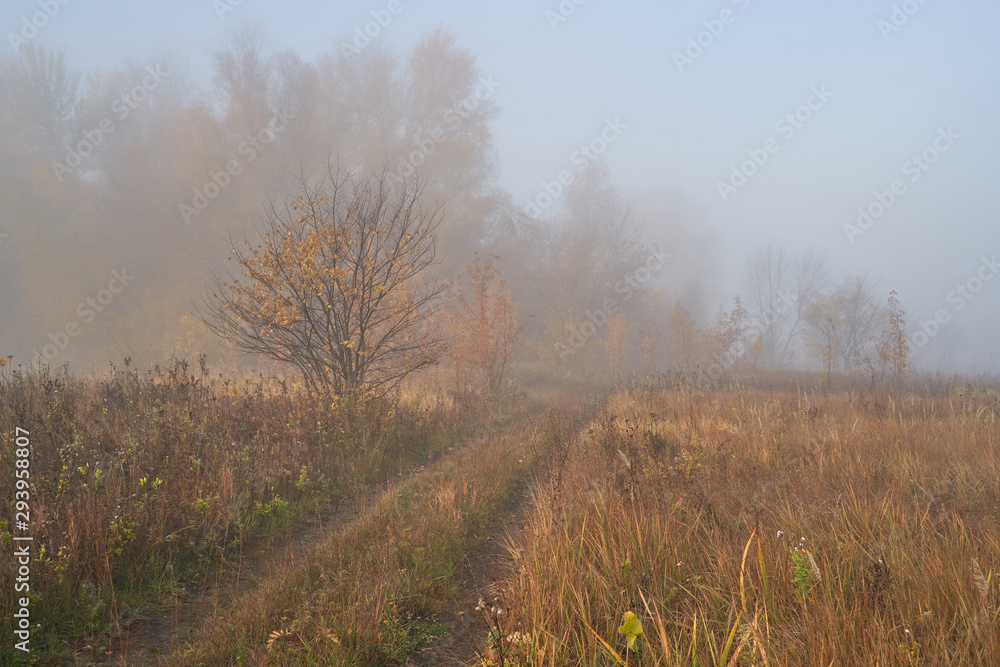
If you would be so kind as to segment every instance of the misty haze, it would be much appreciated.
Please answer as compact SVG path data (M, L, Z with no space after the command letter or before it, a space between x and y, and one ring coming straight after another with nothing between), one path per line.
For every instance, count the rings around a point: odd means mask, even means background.
M0 417L2 423L0 608L3 664L352 665L744 665L996 664L1000 659L1000 227L996 220L1000 50L994 32L1000 8L977 0L668 3L559 0L486 4L389 0L363 2L10 0L0 14Z

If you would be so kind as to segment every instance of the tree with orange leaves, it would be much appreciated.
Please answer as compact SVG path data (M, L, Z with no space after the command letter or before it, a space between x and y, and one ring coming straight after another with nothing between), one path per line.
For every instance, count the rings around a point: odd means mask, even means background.
M478 386L493 392L499 389L506 368L516 351L516 346L523 329L517 326L512 301L503 276L492 264L497 257L491 254L484 264L476 251L474 263L467 266L467 287L472 289L468 296L460 289L456 291L455 308L450 315L449 322L453 337L450 351L455 367L457 387L460 393Z
M897 292L894 290L889 293L886 326L878 340L873 336L871 340L875 345L874 354L862 356L860 350L855 353L861 369L871 374L872 386L881 385L887 381L899 385L912 373L912 367L909 357L909 346L905 331L905 312L901 307Z
M242 275L217 277L215 291L206 302L200 319L238 349L293 365L300 371L310 394L385 394L412 372L435 363L443 348L444 336L434 324L449 285L427 271L435 262L435 236L440 210L421 206L422 184L412 180L392 187L386 170L362 178L329 166L323 178L315 183L301 181L301 193L282 207L270 204L258 229L263 240L258 245L241 248L231 241L232 258L240 265Z

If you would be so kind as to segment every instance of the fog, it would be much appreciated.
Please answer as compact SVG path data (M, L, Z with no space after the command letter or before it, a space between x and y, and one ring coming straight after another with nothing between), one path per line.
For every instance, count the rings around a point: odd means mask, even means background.
M0 356L87 371L131 359L146 364L206 353L215 364L239 359L197 317L235 242L251 241L268 202L287 201L329 164L361 174L380 172L424 181L423 202L444 207L437 248L442 270L456 279L478 254L496 256L524 331L525 359L625 373L651 373L690 363L684 330L719 333L739 294L749 322L715 359L700 356L697 365L724 367L743 361L780 367L855 370L888 329L889 292L899 294L911 362L919 370L979 375L1000 371L996 331L1000 320L1000 228L996 215L1000 50L994 33L1000 7L984 1L902 1L653 3L582 0L495 3L395 0L348 3L186 0L140 3L75 0L10 0L0 16L4 40L0 70ZM872 326L827 332L823 322L865 311ZM753 287L753 268L768 275L770 288Z

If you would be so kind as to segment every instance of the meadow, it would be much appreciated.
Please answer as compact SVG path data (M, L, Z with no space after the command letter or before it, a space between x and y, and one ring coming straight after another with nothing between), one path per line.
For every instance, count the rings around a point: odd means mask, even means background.
M183 600L201 589L213 573L284 538L308 519L323 516L351 498L424 462L455 442L477 418L469 411L420 393L399 400L353 404L338 400L314 401L285 380L247 375L212 376L204 365L178 360L145 373L113 368L103 377L68 378L52 373L6 372L0 381L0 423L4 424L0 469L14 470L13 427L22 427L31 433L31 524L35 547L30 596L33 618L42 620L33 637L33 660L47 664L80 657L100 658L117 651L123 634L154 611L170 612ZM0 566L0 602L5 610L13 610L15 562L5 558ZM15 476L4 475L0 488L13 507ZM0 539L9 549L14 528L5 517L0 523Z
M495 590L493 664L584 665L990 665L1000 661L1000 430L997 423L1000 395L994 390L953 389L950 393L781 391L734 387L717 391L628 391L615 394L587 430L568 445L550 479L536 488L527 526L510 540L508 573Z
M7 373L0 384L2 420L32 431L32 511L37 549L32 568L32 614L44 620L29 664L366 665L990 665L1000 660L1000 395L992 385L921 381L877 391L848 379L820 384L803 376L748 377L706 387L678 374L610 384L552 379L522 366L501 393L460 399L439 391L409 389L373 402L317 401L281 378L215 374L180 361L144 374L113 368L105 377L75 378ZM255 574L206 605L195 600L241 567ZM159 637L149 628L156 613L175 619ZM14 569L3 563L1 589L9 597ZM249 566L259 555L276 556L267 568ZM2 466L11 467L11 448L4 446ZM11 545L9 524L0 537Z

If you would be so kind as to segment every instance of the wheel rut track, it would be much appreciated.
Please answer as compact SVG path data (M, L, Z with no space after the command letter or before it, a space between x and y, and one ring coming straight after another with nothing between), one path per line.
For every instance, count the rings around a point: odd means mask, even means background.
M484 619L476 611L480 598L486 598L492 585L502 580L506 568L511 562L505 543L508 538L522 529L530 502L530 482L526 480L510 495L497 517L493 519L466 556L457 577L458 591L451 609L439 615L436 620L449 628L446 632L412 656L406 667L429 667L439 665L475 665L489 630Z
M354 521L379 499L448 456L454 455L476 440L489 434L491 429L483 428L473 436L455 445L433 452L425 462L378 484L374 488L339 503L325 508L307 522L284 536L275 536L264 554L246 555L237 560L226 562L224 568L209 575L210 580L186 590L171 613L151 612L146 618L133 623L112 639L112 649L103 656L78 656L77 665L158 665L184 646L185 638L206 619L250 591L258 584L305 554L323 540L324 536Z
M449 448L436 452L427 462L348 501L293 533L282 548L273 548L265 555L243 558L241 566L220 574L215 581L196 592L199 597L183 602L174 613L135 626L122 635L114 653L96 662L84 661L76 664L129 665L155 665L175 662L195 630L210 622L219 622L240 598L255 592L258 582L267 580L309 554L312 549L337 532L346 529L364 516L367 510L417 475L427 472L446 459L465 454L468 449L519 423L535 419L553 406L538 403L526 410L516 410L482 428L473 436ZM458 590L452 609L439 615L438 620L449 627L446 633L412 657L412 665L470 664L483 647L487 630L482 620L477 618L474 610L480 594L503 573L502 568L509 558L499 537L506 530L516 530L529 506L529 484L549 456L541 452L539 459L510 494L483 531L484 539L479 537L461 561L456 583ZM587 410L580 410L578 400L575 415L581 419Z
M559 468L560 453L554 449L542 453L534 465L534 471L528 474L512 492L466 555L457 577L457 592L451 608L437 616L435 620L449 627L447 631L411 656L403 667L464 666L483 665L482 652L491 629L482 614L476 611L481 600L488 600L495 586L506 578L514 562L506 545L516 542L516 538L526 526L528 512L532 506L533 490L536 484ZM602 401L596 401L594 405L574 402L576 407L577 427L581 428L592 419Z

